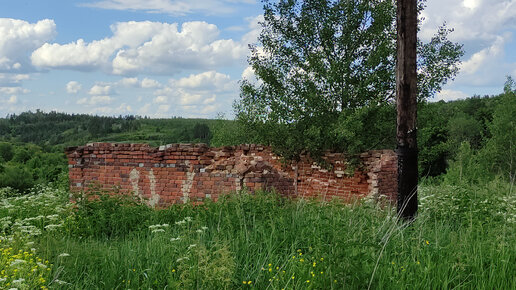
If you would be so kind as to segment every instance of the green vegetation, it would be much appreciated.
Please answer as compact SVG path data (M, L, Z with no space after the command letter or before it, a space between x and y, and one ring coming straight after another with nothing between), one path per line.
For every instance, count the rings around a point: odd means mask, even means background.
M173 143L191 143L198 142L209 143L214 120L173 118L167 119L152 119L133 116L126 116L112 117L70 114L53 112L46 113L38 110L34 112L25 112L18 115L10 115L0 121L0 141L31 143L44 147L57 146L61 148L68 146L78 146L90 142L144 142L155 146Z
M0 188L5 187L9 187L21 192L26 192L36 184L59 183L63 185L67 185L66 177L67 173L67 161L61 148L48 147L50 151L45 151L39 146L32 144L22 144L18 145L5 142L0 142Z
M265 142L255 132L239 121L224 120L221 116L218 120L184 119L149 119L137 117L101 117L36 111L36 113L27 112L0 120L0 129L3 133L0 138L0 187L8 186L25 192L37 184L45 184L49 182L59 182L66 184L66 159L63 153L65 146L76 146L95 141L148 143L154 146L172 143L188 143L201 142L216 146L235 145L245 143L260 143ZM514 89L508 80L505 93L490 97L475 96L469 99L446 102L420 102L419 107L419 160L421 177L436 177L446 172L449 164L458 158L461 146L469 146L471 153L482 159L474 162L486 165L478 172L498 173L505 170L505 176L514 179L516 150L514 128L515 104ZM375 109L357 110L357 114L340 129L356 137L349 130L360 130L364 133L361 138L354 138L350 148L382 149L395 147L395 108L391 106L382 106ZM104 122L111 125L109 133L105 132L96 137L86 129L90 123ZM307 142L318 143L317 139L305 138Z
M509 183L500 179L494 179L481 185L473 185L452 176L444 175L448 181L435 185L422 185L420 189L421 203L418 219L409 227L396 222L395 209L380 206L369 200L363 200L352 205L345 205L338 202L322 203L318 201L289 200L272 193L257 193L253 195L243 192L229 195L215 203L207 202L202 205L175 205L165 209L153 210L126 196L114 196L97 191L98 199L88 199L86 195L75 204L69 203L67 191L41 186L28 195L1 199L0 208L0 224L2 228L0 288L16 287L20 289L47 287L55 289L162 289L166 287L173 289L343 289L423 289L442 288L513 289L516 285L515 271L516 249L516 199Z
M112 118L37 112L1 119L0 166L0 288L35 289L246 289L434 289L438 288L515 289L516 231L515 159L516 155L516 87L509 77L503 94L495 97L477 97L453 102L421 103L419 114L420 164L424 178L419 188L420 208L417 219L410 226L397 221L394 209L366 199L350 204L312 200L290 200L274 193L262 192L251 194L245 191L229 194L215 203L175 205L165 209L154 210L128 196L113 195L116 191L74 195L72 203L67 187L66 164L62 151L64 145L80 145L88 141L137 141L147 137L154 146L170 139L182 141L206 140L217 146L260 140L238 122L223 120L194 120L182 119L156 120L127 117ZM392 108L385 107L374 113L365 110L349 122L367 133L372 143L379 133L364 124L375 122L386 131L393 130ZM97 131L84 129L91 121L99 127ZM390 139L375 141L379 144L392 144ZM81 134L71 133L74 128L82 128ZM59 115L64 121L50 121Z
M240 98L235 105L236 116L243 127L262 143L272 145L276 152L288 159L298 159L301 152L308 152L313 156L319 156L325 149L354 154L379 146L386 148L393 133L390 126L395 120L393 101L395 94L396 33L395 29L396 9L395 1L330 1L324 0L282 1L264 0L264 19L258 45L251 47L250 65L255 73L257 82L242 80ZM452 30L442 26L427 44L418 40L418 99L422 101L432 97L446 82L457 74L463 50L460 44L451 42L447 37ZM419 10L423 9L425 1L419 1Z
M89 142L121 142L146 143L156 146L173 143L205 143L210 144L212 136L212 129L217 121L213 120L176 118L168 119L151 119L131 116L107 117L68 114L52 112L46 113L39 111L33 112L25 112L18 115L12 115L0 120L0 188L9 187L21 192L28 192L34 185L52 183L58 183L67 187L67 162L64 152L64 147L84 145Z

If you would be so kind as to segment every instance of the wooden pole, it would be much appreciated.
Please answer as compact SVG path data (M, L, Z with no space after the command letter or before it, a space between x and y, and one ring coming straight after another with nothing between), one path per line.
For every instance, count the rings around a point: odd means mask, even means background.
M414 220L418 208L417 197L418 171L417 130L416 124L417 116L417 83L416 60L417 26L417 0L397 0L397 52L396 75L397 119L397 142L398 170L398 185L397 208L398 215L405 220Z

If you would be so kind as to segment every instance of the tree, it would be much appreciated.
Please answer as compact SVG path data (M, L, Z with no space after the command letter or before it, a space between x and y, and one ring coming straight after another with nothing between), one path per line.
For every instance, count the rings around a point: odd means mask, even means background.
M516 116L516 84L511 77L508 77L504 87L504 92L500 97L499 103L495 108L492 121L489 125L491 136L486 145L483 154L487 160L483 163L490 164L491 170L504 176L508 176L511 182L516 181L516 122L514 116Z
M396 53L395 8L394 1L366 0L282 0L278 1L264 0L264 19L258 45L252 45L249 62L259 82L241 81L241 97L235 104L236 117L249 135L259 136L261 142L272 146L275 151L289 159L295 159L305 150L316 155L327 149L355 153L375 147L396 144L392 137L395 129L394 114L379 114L383 118L369 118L377 112L392 112L395 93L395 59ZM418 43L420 54L418 61L422 77L418 83L421 87L420 100L428 98L457 73L460 57L463 53L461 45L448 41L446 37L450 30L443 27L428 44Z
M203 123L197 123L194 125L193 132L193 138L196 140L209 144L210 138L211 140L212 135L211 131L208 125Z
M0 163L3 159L3 161L7 162L11 160L13 158L14 154L13 146L9 143L5 142L1 142L0 145Z

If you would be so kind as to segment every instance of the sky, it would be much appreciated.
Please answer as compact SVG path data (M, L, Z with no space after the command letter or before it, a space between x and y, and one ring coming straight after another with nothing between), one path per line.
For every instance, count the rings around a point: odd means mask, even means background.
M0 117L31 110L36 110L105 115L136 115L154 117L216 118L220 113L232 118L232 102L239 96L239 79L253 77L246 61L249 54L248 44L255 43L260 32L259 22L263 13L261 0L0 0ZM516 0L429 0L421 16L424 20L418 37L427 42L444 22L453 30L448 39L464 44L465 53L458 76L447 84L432 100L453 100L478 95L494 95L502 92L506 76L516 77Z

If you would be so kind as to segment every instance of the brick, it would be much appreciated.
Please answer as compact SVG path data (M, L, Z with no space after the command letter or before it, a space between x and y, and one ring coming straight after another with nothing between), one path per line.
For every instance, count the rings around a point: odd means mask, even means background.
M160 206L180 202L183 195L182 190L188 177L194 177L190 191L192 200L206 198L205 194L212 194L214 201L219 193L235 190L243 181L251 191L259 188L276 189L284 195L293 197L296 165L298 170L297 183L299 194L309 197L318 197L329 199L336 197L348 201L365 196L372 190L380 194L387 195L391 200L395 200L397 188L397 158L393 151L387 150L368 151L360 155L365 171L356 170L352 176L348 176L345 171L346 160L344 155L340 153L327 152L323 157L334 169L322 168L307 155L303 155L298 163L281 162L281 158L274 156L269 148L252 144L234 147L210 148L205 145L173 144L155 148L140 144L92 143L85 146L67 148L66 154L68 159L71 190L80 190L93 181L98 181L102 187L111 190L114 185L120 186L120 192L132 192L134 182L138 183L140 193L149 196L151 191L150 172L152 168L155 181L154 190L161 195ZM134 168L139 173L131 179ZM139 177L135 182L134 177Z

